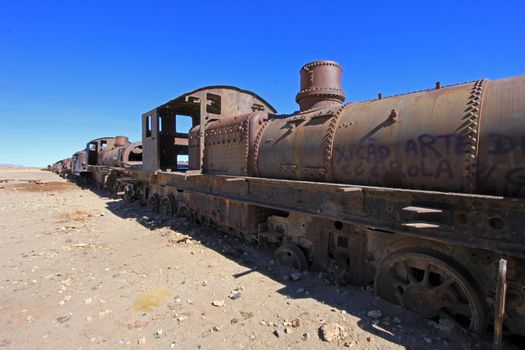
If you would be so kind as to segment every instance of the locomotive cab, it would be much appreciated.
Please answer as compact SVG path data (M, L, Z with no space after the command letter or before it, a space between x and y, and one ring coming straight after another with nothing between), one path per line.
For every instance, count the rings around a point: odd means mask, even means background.
M86 147L87 155L88 165L98 165L98 157L99 153L109 148L112 148L115 142L115 137L105 137L103 138L98 138L89 142Z
M223 118L236 116L257 111L262 111L275 113L275 109L265 101L254 93L233 87L223 86L211 86L195 90L172 100L142 115L143 163L143 171L184 171L188 169L188 162L194 163L198 158L196 170L203 169L202 165L204 150L204 137L200 138L198 154L193 154L189 147L190 129L195 130L196 126L205 125Z

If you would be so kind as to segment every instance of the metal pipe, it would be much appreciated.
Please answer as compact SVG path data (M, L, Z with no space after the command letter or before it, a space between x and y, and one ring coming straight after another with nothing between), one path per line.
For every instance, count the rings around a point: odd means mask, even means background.
M507 264L507 259L501 258L499 262L499 266L497 279L496 294L495 316L494 327L494 332L493 349L498 350L503 349L502 338L502 329L505 311L506 292L507 282L506 284Z

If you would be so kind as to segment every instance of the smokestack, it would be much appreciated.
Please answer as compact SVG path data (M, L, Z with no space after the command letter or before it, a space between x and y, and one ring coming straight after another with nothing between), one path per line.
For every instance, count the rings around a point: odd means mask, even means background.
M296 96L296 101L299 105L301 111L330 104L337 104L341 105L345 98L345 94L342 89L341 82L342 69L340 65L334 61L324 60L320 60L309 63L303 66L300 71L301 83L299 92Z

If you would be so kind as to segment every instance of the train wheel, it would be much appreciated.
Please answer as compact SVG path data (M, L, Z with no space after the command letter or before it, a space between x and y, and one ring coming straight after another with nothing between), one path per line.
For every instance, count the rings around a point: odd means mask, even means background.
M159 209L160 213L168 217L172 217L176 211L176 208L175 199L170 195L162 197L162 198L159 205Z
M305 255L303 251L297 246L293 244L289 243L285 243L279 247L274 254L274 259L279 263L287 266L291 266L297 269L302 271L308 269L308 263Z
M94 181L94 185L97 191L103 191L104 189L104 188L103 184L95 179Z
M384 259L377 271L375 281L375 289L378 296L390 302L402 305L407 309L428 318L438 317L440 313L444 311L456 320L459 324L475 333L480 334L486 330L487 325L485 304L480 296L476 285L465 271L455 264L452 260L441 254L432 250L424 249L405 249L394 253Z
M179 204L176 213L178 217L182 217L186 218L190 221L192 220L191 213L190 209L189 208L186 204L182 203L183 204Z
M124 188L124 195L123 199L128 202L134 202L136 199L136 194L132 186L133 185L126 185Z
M200 221L202 226L208 228L214 228L214 224L212 219L208 216L201 216L201 217Z
M145 198L144 188L140 185L136 188L135 194L136 192L136 198L141 206L145 206L147 204Z
M159 212L160 197L159 195L155 193L150 196L147 203L148 203L148 207L154 212Z
M120 189L120 186L118 181L118 177L117 173L113 172L111 172L106 176L105 185L105 186L111 197L112 196L116 196Z

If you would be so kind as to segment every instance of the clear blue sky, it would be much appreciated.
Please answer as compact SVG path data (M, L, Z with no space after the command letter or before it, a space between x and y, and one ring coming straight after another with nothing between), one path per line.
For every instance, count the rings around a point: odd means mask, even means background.
M319 59L332 59L342 63L344 86L348 100L354 101L372 98L379 92L388 95L431 87L436 80L446 84L473 80L483 77L492 79L525 74L525 0L463 1L316 1L240 2L212 1L14 1L0 0L0 163L42 166L65 157L84 147L86 142L97 137L126 134L134 141L140 138L140 114L185 92L205 85L218 84L235 85L258 93L284 114L297 109L294 98L299 86L299 70L302 64Z

